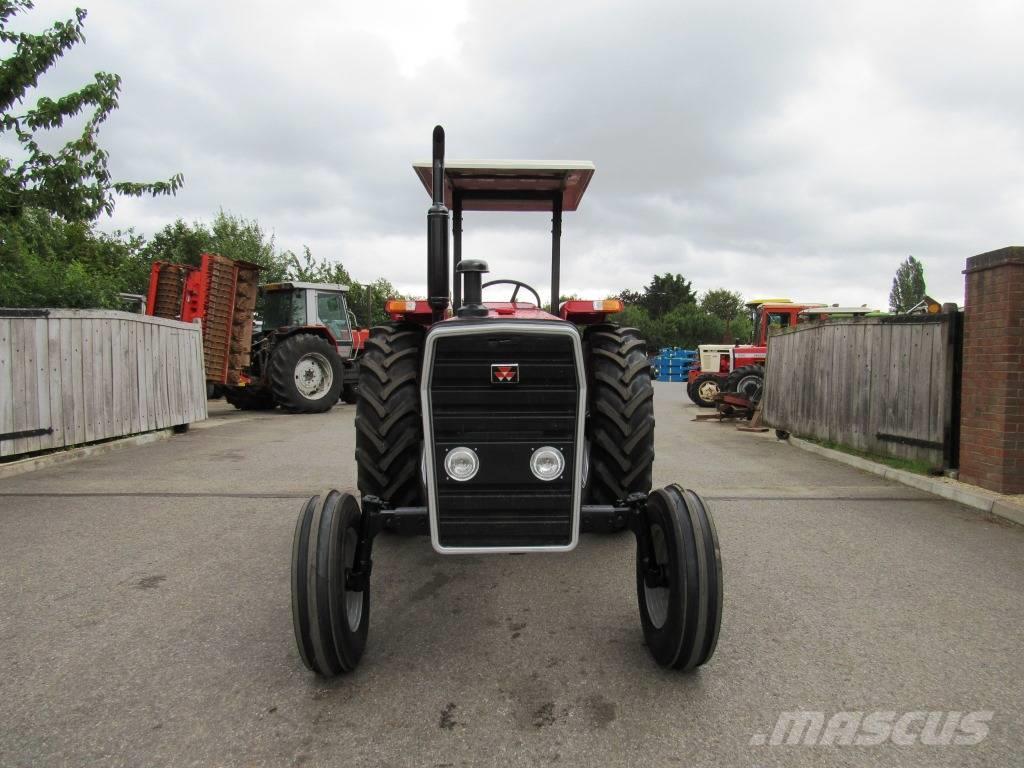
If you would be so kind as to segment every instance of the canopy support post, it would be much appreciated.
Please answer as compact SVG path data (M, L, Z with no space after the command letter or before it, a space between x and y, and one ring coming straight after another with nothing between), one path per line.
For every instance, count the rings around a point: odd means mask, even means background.
M462 286L461 277L458 268L461 261L462 247L462 223L463 201L462 195L458 190L453 190L453 281L452 302L453 314L457 312L462 303Z
M557 315L559 311L559 302L560 292L559 288L560 272L560 241L562 230L562 191L558 190L552 196L552 246L551 285L551 314Z

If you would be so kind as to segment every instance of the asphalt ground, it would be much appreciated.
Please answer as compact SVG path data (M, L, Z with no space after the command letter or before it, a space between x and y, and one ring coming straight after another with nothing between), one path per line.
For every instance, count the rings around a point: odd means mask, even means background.
M697 423L680 384L657 383L657 485L678 481L704 494L715 516L724 559L725 611L717 653L709 664L689 676L659 669L644 648L636 603L632 536L586 536L570 555L444 557L434 554L426 538L379 537L375 547L370 642L359 670L329 683L312 676L299 661L291 626L288 573L292 532L301 498L328 486L354 490L352 405L318 416L237 413L215 403L212 420L186 435L0 481L0 766L376 765L1011 766L1024 763L1024 529L793 448L769 436L738 433L729 424ZM814 711L827 721L842 712L909 715L911 744L770 744L782 712ZM988 734L975 745L922 745L913 712L982 712Z

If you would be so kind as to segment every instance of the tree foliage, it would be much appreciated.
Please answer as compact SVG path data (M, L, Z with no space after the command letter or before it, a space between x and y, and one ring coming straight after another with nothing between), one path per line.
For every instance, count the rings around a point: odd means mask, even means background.
M55 99L43 96L37 99L34 107L18 111L42 76L71 48L84 40L83 29L87 11L78 8L73 19L56 22L50 29L36 34L10 31L10 22L18 14L33 8L32 0L0 0L0 44L7 55L0 63L0 139L11 137L20 149L18 158L0 157L0 220L17 218L26 208L40 208L70 222L89 221L113 210L115 193L131 196L174 194L184 181L179 173L164 182L114 182L108 169L108 154L97 141L100 127L117 107L121 78L116 74L97 72L92 81L73 92ZM53 132L60 132L66 121L84 115L82 132L53 153L44 148Z
M149 262L160 260L175 263L199 265L203 252L216 253L229 258L257 264L261 269L260 278L262 282L274 282L282 280L289 275L293 256L289 251L279 252L276 247L274 235L266 233L257 221L247 219L220 210L209 225L199 221L189 224L180 219L166 226L154 235L146 245L143 254Z
M899 266L893 281L889 299L890 311L898 313L910 310L924 298L926 289L923 264L911 255Z
M752 323L741 294L724 288L707 290L700 299L700 307L707 313L722 320L724 324L724 330L721 340L724 344L736 341L743 343L750 341L752 334Z
M698 303L690 282L681 275L667 273L660 276L656 274L642 291L624 290L617 295L626 305L624 311L611 318L616 322L639 329L646 340L650 352L666 346L695 347L700 344L721 342L727 334L731 322L733 333L744 327L743 302L740 294L721 289L707 292Z
M741 294L724 288L719 288L706 291L700 299L700 307L706 312L719 318L725 322L729 323L739 317L744 311L744 302Z
M0 306L23 307L120 308L119 291L144 294L149 264L140 254L142 238L131 232L117 232L112 235L96 232L90 222L68 222L42 209L27 209L20 216L0 223Z
M643 290L639 298L639 304L648 314L653 319L657 319L670 312L677 309L686 304L693 304L696 300L696 295L690 282L678 274L665 273L664 275L654 275L651 281Z
M284 279L349 284L348 302L360 325L378 324L388 319L384 311L385 300L398 295L394 286L383 277L364 284L355 281L342 263L316 259L307 246L301 256L277 249L273 234L268 234L257 221L219 211L211 223L175 221L147 239L131 231L108 234L98 231L92 221L69 222L46 210L31 207L15 218L0 222L0 306L21 307L125 308L117 293L147 294L151 263L156 260L198 265L205 251L259 264L261 282L276 282Z
M266 233L257 221L239 217L220 210L210 226L198 221L189 224L180 219L159 231L142 250L147 263L156 260L198 265L202 252L210 252L260 265L260 282L277 282L285 280L349 285L348 304L360 326L377 325L389 319L383 308L386 300L398 295L394 286L382 277L368 283L358 283L341 262L319 259L305 245L300 256L289 250L278 251L273 233Z

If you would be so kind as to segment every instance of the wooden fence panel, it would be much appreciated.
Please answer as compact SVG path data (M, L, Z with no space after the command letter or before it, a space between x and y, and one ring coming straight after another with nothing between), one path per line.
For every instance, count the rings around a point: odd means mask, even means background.
M841 322L807 324L770 337L763 405L764 423L797 435L829 441L868 452L926 462L941 467L948 456L955 403L954 380L956 315L942 315L864 319Z
M14 417L13 386L13 356L12 327L11 320L0 317L0 434L13 431ZM0 455L3 455L3 444L0 442Z
M0 310L0 456L9 456L89 442L203 420L207 417L205 376L200 325L108 310L47 310Z

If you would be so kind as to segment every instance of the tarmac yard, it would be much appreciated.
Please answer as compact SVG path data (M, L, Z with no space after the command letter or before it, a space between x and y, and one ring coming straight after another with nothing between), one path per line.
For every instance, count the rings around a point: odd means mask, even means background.
M240 413L213 402L211 421L181 436L0 480L0 766L587 765L782 766L1014 766L1024 761L1024 529L810 454L765 435L738 434L729 424L697 423L681 384L657 383L657 486L676 481L703 493L715 517L724 558L725 610L717 652L709 664L689 676L657 668L643 645L635 592L633 536L586 536L570 555L441 557L426 539L380 535L375 547L368 651L356 673L326 683L307 672L298 658L292 629L288 574L293 529L302 498L331 486L355 492L353 405L315 416Z

